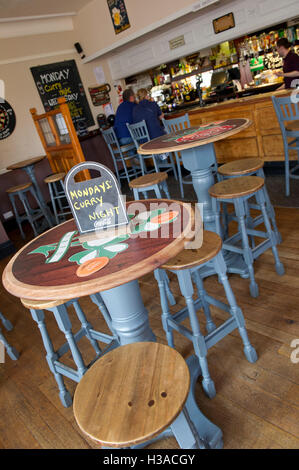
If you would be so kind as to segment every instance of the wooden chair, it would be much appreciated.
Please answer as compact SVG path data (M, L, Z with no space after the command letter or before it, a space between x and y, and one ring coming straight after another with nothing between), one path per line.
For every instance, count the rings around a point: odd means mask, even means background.
M114 335L110 316L101 298L100 294L94 294L89 297L99 308L112 334L110 335L101 332L95 331L87 319L79 304L78 299L73 299L68 301L58 300L41 301L25 299L21 299L22 304L30 310L33 319L38 325L46 352L46 358L50 369L54 376L58 386L60 399L64 407L69 407L72 403L72 398L63 381L63 375L77 382L79 382L88 368L103 352L99 348L97 340L110 345L114 342L119 343L115 334ZM58 326L65 336L67 341L57 350L55 350L46 326L44 310L48 310L54 314ZM85 364L77 343L85 335L96 353L96 357L90 364L86 365ZM73 304L77 316L81 324L80 330L76 333L72 333L72 324L67 309ZM61 362L60 358L69 351L71 352L76 369L68 366Z
M142 160L137 153L134 143L121 146L115 133L113 127L110 128L105 130L102 130L102 134L111 154L119 184L121 187L121 180L125 178L129 184L131 177L135 178L142 173L143 175L142 166ZM119 163L124 168L119 171ZM131 165L129 168L127 165L127 161Z
M134 124L127 124L128 129L131 136L137 149L141 144L151 140L149 134L145 119L139 122ZM141 159L146 160L144 159L152 158L154 163L155 171L159 172L164 169L168 172L169 171L173 171L175 177L177 180L177 174L173 158L171 154L167 158L162 161L159 155L141 155ZM143 163L143 175L147 172L144 162Z
M286 196L290 196L290 178L299 179L299 175L294 175L295 171L299 169L299 104L294 100L292 101L292 96L284 97L278 97L272 96L272 100L273 104L281 130L283 141L285 157L285 186ZM295 167L290 170L289 167L289 150L296 150L298 155L298 162Z
M258 158L244 158L227 163L218 167L218 173L220 177L220 180L230 178L245 176L259 176L265 180L264 170L263 172L264 161ZM265 183L263 189L266 202L266 208L269 218L271 221L273 229L277 239L278 244L282 243L282 238L277 226L274 208L273 208ZM251 229L258 225L262 222L262 215L252 220L250 213L250 209L260 210L259 206L248 201L248 206L247 219L251 219L250 225ZM236 218L228 215L225 204L224 209L226 219L224 224L228 225L229 219Z
M13 210L22 238L25 239L25 235L22 228L22 222L26 220L29 222L33 230L35 238L38 234L38 228L35 223L38 219L43 218L45 219L49 228L52 228L52 223L47 212L41 204L39 200L31 182L12 187L11 187L6 190L13 208ZM20 202L21 201L25 211L25 213L21 215L18 211L15 198L19 196ZM27 197L28 193L32 195L35 200L37 205L37 209L33 209L30 204Z
M222 235L222 229L220 225L220 203L233 203L239 227L237 233L225 239L223 245L223 249L236 253L242 254L248 269L250 281L250 292L253 297L259 296L258 286L255 280L253 264L254 260L271 247L274 256L276 272L280 275L284 275L284 269L283 265L280 261L277 250L277 239L272 229L267 210L266 209L266 201L264 187L264 179L256 176L244 176L223 180L210 187L209 192L212 198L212 206L216 216L216 229L218 233ZM262 216L262 221L266 227L266 232L252 228L252 221L248 222L247 200L254 196L261 212ZM263 238L266 239L257 246L251 247L247 236ZM238 246L241 240L242 247Z
M159 343L149 342L127 344L111 351L98 360L85 375L76 388L73 408L76 421L83 433L102 446L110 448L141 448L151 440L163 437L162 432L170 428L181 448L189 448L184 445L188 439L193 444L191 448L208 448L208 444L198 434L185 406L190 386L190 375L188 367L182 356L175 350Z
M0 327L0 340L4 345L6 351L9 356L12 360L16 360L19 358L19 354L17 350L12 346L9 343L4 336ZM0 319L3 325L6 329L6 330L10 331L14 328L13 327L10 321L0 312Z
M67 202L65 192L63 181L66 173L63 172L59 173L50 175L43 180L48 185L52 206L57 226L60 222L59 219L65 220L65 216L72 213L68 205L67 206L63 205L63 201L65 203ZM57 200L57 205L55 204Z
M148 198L147 193L149 191L155 191L156 197L160 199L162 198L160 189L162 189L166 196L168 200L170 197L166 180L167 180L168 176L167 172L159 172L157 173L147 174L130 181L129 185L131 189L133 189L134 196L135 200L139 200L139 193L141 192L144 196L144 198Z
M165 129L167 133L178 132L190 127L190 122L188 112L184 115L176 118L171 119L167 119L163 118L162 121ZM180 189L181 197L184 198L184 191L183 184L192 184L191 176L189 175L183 179L181 169L181 164L182 160L179 152L174 152L176 160L178 176L179 183Z
M212 347L227 335L237 328L243 342L245 355L248 361L254 363L257 359L257 354L249 341L242 312L236 301L226 274L227 268L222 253L222 240L215 232L203 231L203 245L197 249L185 249L154 272L159 287L162 311L162 321L167 340L169 346L174 347L173 331L180 333L193 343L194 351L199 361L203 378L202 383L203 389L210 398L214 397L216 393L214 382L210 376L207 358L208 349ZM163 269L176 274L182 294L187 305L177 313L171 314L166 294L165 283L163 275ZM228 305L216 299L207 293L200 275L200 269L209 264L213 266L219 280L223 284ZM214 305L230 314L230 318L218 327L213 323L209 305ZM197 314L201 308L206 318L206 327L208 334L204 335L200 327ZM194 293L192 275L196 284L198 296L195 301L193 297ZM188 317L191 329L181 324Z

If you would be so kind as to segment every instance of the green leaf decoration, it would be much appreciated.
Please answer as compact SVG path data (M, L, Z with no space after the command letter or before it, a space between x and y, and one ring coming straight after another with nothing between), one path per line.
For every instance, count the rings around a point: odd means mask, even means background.
M51 244L49 245L45 245L41 246L29 253L27 254L42 254L47 258L50 252L56 249L57 245L58 244Z
M85 250L75 254L71 256L71 257L67 260L71 262L75 262L79 265L80 265L89 259L93 259L93 258L97 257L98 251L96 250L91 250L93 249L89 250Z

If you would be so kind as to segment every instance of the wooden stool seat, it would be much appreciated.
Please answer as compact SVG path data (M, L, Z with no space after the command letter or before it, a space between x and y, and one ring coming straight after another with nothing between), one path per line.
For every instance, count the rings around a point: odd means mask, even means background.
M296 120L290 123L285 126L286 131L295 132L293 131L298 132L299 132L299 120Z
M38 300L28 299L21 298L21 301L24 306L29 309L42 310L56 307L60 305L62 305L67 301L65 300L56 300L42 301Z
M219 182L209 188L209 193L212 197L222 199L228 199L237 198L249 195L254 193L260 189L264 186L264 179L260 177L254 176L243 176L243 177L227 179Z
M20 191L21 191L28 188L32 186L32 184L33 183L29 182L27 183L26 183L12 187L9 188L5 191L8 193L14 193Z
M50 175L44 179L44 182L47 183L52 183L58 181L63 180L66 174L63 172L59 173L55 173Z
M225 176L244 175L257 171L262 168L264 164L263 160L256 158L245 158L241 159L227 163L218 168L218 173Z
M149 186L155 185L160 183L168 178L168 174L165 172L158 172L156 173L146 174L135 179L129 182L129 186L132 188L145 188Z
M191 268L205 263L213 258L218 254L221 249L222 245L222 241L219 235L214 232L208 231L204 231L203 236L203 243L201 247L197 249L185 249L181 251L178 255L170 260L161 267L164 269L179 270Z
M73 409L76 421L82 431L92 439L107 447L129 447L135 444L144 442L158 435L169 426L182 411L188 396L190 384L190 376L188 367L182 356L174 349L162 344L151 342L129 344L110 351L97 361L85 374L75 390Z

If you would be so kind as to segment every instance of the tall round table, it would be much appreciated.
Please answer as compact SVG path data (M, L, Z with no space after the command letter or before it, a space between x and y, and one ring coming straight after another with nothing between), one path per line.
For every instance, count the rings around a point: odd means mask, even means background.
M194 232L194 215L191 206L179 201L153 199L127 203L127 212L133 228L130 234L105 239L99 238L85 242L80 241L76 225L73 219L53 228L31 241L10 260L3 273L3 285L10 293L18 297L37 300L70 299L100 292L111 316L113 328L117 334L121 345L139 341L155 341L155 337L149 324L148 313L143 303L137 279L154 270L180 252L184 247L186 241L192 239ZM200 372L199 362L195 355L186 360L191 372L191 384L190 393L186 405L200 436L212 447L222 447L222 431L207 419L198 408L194 395L195 384ZM91 272L98 264L102 269ZM93 266L90 271L87 266Z
M221 121L213 122L196 127L192 127L179 131L164 135L143 144L138 148L138 153L143 155L156 154L161 154L169 152L180 152L184 168L191 172L192 181L195 192L197 196L198 205L202 215L205 230L216 231L215 220L215 215L212 209L212 202L208 190L214 183L213 166L217 162L213 143L236 134L247 128L251 125L251 120L238 118ZM238 273L243 277L248 277L248 271L243 259L239 254L225 252L224 257L227 264L228 272ZM213 273L212 270L207 269L203 275L209 275Z

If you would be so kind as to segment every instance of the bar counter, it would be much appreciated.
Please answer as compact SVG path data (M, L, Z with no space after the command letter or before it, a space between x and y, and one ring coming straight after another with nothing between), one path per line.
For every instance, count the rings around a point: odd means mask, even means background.
M272 103L271 96L287 96L291 92L286 90L277 91L239 98L233 99L219 103L215 103L202 107L187 108L176 113L172 113L164 117L168 120L188 113L191 126L197 126L211 122L237 118L244 118L252 121L252 125L241 132L228 138L215 143L215 149L218 163L224 163L236 159L252 157L258 157L265 161L284 161L284 155L283 142L279 125ZM290 153L290 159L296 159L296 152L294 151Z

